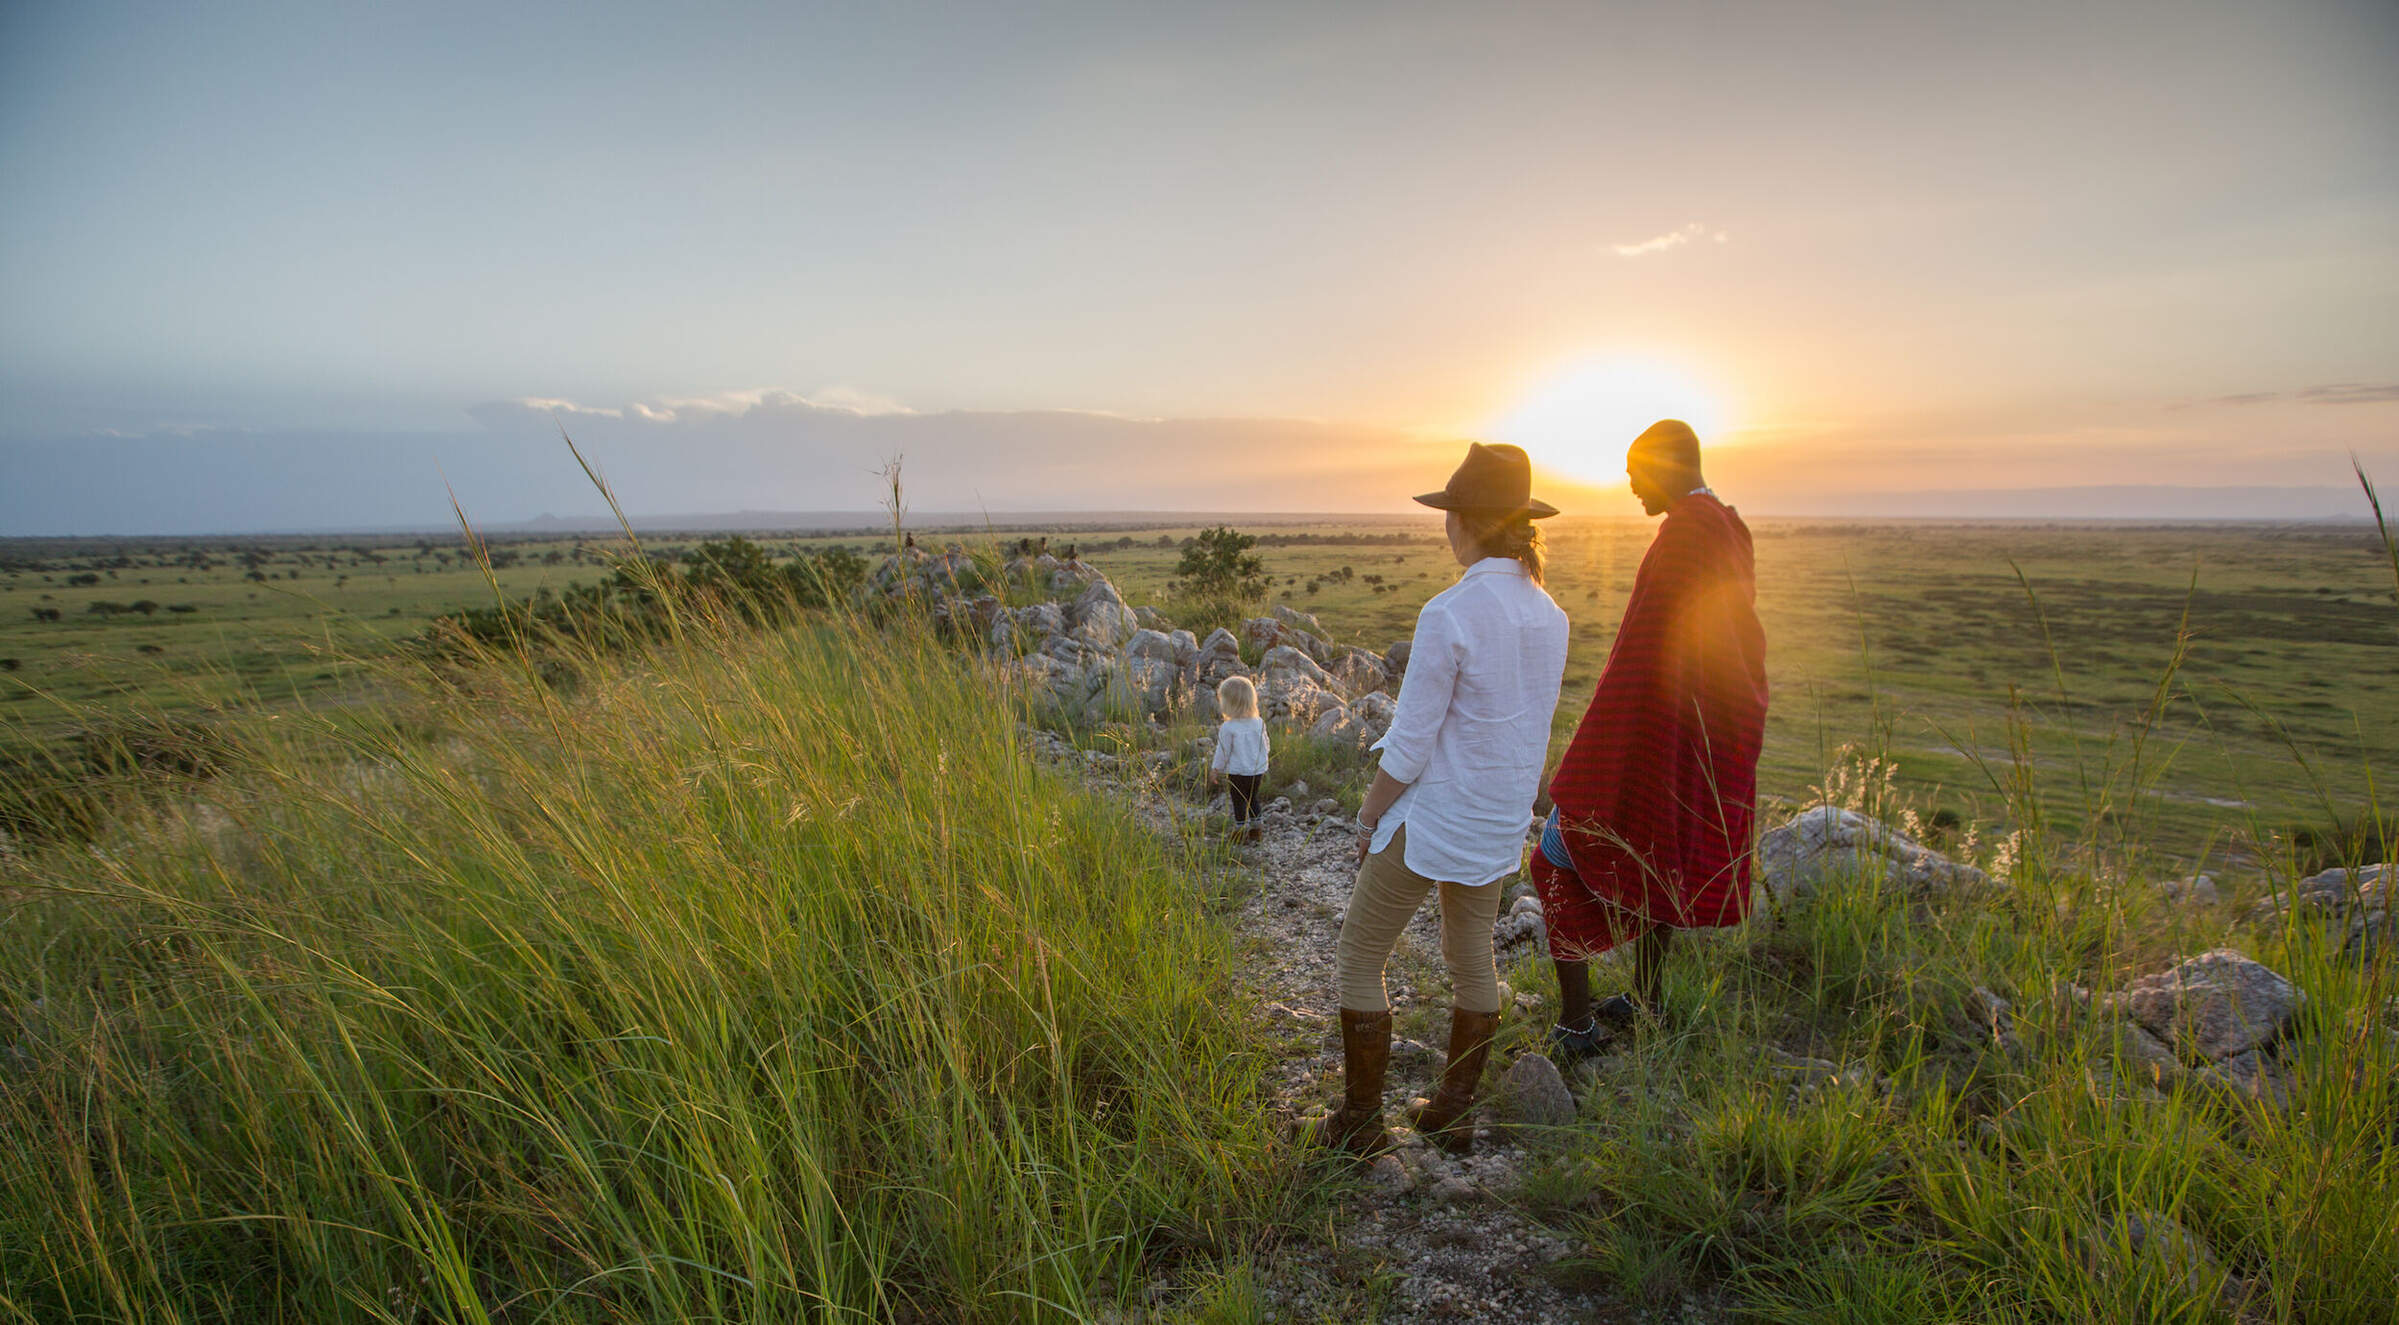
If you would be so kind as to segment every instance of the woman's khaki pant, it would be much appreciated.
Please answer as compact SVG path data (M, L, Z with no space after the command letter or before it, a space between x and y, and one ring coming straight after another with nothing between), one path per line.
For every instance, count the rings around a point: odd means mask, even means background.
M1435 881L1415 873L1404 864L1405 825L1401 825L1383 850L1366 857L1358 873L1336 948L1340 1006L1357 1011L1388 1010L1383 971L1404 930L1429 893L1438 887L1442 920L1442 951L1453 987L1453 1004L1464 1011L1486 1013L1500 1010L1492 932L1502 891L1497 883L1480 886Z

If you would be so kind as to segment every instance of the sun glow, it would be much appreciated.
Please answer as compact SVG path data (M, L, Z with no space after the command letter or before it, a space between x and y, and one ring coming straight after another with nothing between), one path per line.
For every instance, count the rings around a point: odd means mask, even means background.
M1692 375L1670 364L1644 359L1611 357L1578 361L1548 377L1487 430L1488 438L1524 447L1535 466L1583 481L1610 483L1623 479L1625 450L1636 435L1660 418L1680 418L1690 424L1705 444L1726 426L1725 412L1713 394Z

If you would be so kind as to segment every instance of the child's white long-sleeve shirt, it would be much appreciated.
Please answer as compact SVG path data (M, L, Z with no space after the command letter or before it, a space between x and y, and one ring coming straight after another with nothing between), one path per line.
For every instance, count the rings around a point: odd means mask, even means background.
M1262 718L1228 718L1220 723L1211 764L1214 771L1240 775L1263 775L1268 771L1270 744Z

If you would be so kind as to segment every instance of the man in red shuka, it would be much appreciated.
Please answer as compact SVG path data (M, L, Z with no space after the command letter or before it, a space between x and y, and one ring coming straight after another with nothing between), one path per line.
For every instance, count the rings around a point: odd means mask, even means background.
M1543 905L1563 1005L1551 1045L1569 1059L1595 1051L1608 1031L1661 1011L1663 958L1674 930L1737 924L1749 912L1756 767L1767 705L1763 633L1756 614L1753 542L1745 523L1704 484L1697 436L1683 421L1662 419L1632 442L1627 474L1647 513L1666 517L1641 564L1602 677L1548 790L1555 805L1530 869ZM1635 942L1635 992L1592 1004L1585 961L1626 941Z

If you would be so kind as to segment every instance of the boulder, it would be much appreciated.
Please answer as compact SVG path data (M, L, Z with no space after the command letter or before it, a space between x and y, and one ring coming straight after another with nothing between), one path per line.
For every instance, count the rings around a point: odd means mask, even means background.
M1190 630L1174 629L1167 632L1167 638L1174 651L1174 662L1186 671L1190 670L1199 652L1199 643Z
M1311 614L1283 604L1278 604L1271 609L1273 617L1284 623L1309 633L1321 636L1324 632L1318 618Z
M1343 710L1345 706L1338 695L1303 678L1286 675L1262 678L1259 687L1262 716L1312 730L1326 714Z
M2315 941L2351 960L2366 962L2399 950L2399 916L2393 916L2392 895L2399 883L2399 864L2380 864L2357 869L2335 868L2306 878L2289 890L2275 893L2250 910L2248 922L2275 931L2312 929Z
M1229 630L1219 627L1198 644L1192 661L1188 666L1195 684L1212 687L1226 677L1244 670L1239 641Z
M1388 732L1395 710L1395 702L1390 695L1377 692L1363 695L1349 705L1349 710L1359 726L1358 736L1363 745L1370 747Z
M1493 1108L1494 1115L1511 1126L1532 1129L1560 1128L1574 1123L1577 1115L1573 1098L1555 1064L1544 1054L1530 1053L1518 1057L1502 1074Z
M996 624L1008 615L1006 607L993 595L982 593L967 603L965 619L978 638L989 638Z
M1539 909L1526 911L1513 911L1499 919L1495 925L1493 939L1495 947L1503 948L1522 943L1542 944L1546 942L1545 918Z
M1182 674L1170 659L1134 656L1126 660L1121 676L1124 689L1122 695L1128 706L1146 717L1164 717L1174 709Z
M1343 651L1336 656L1329 670L1342 690L1350 695L1361 695L1381 690L1388 682L1388 676L1379 657L1365 650L1342 645Z
M1273 617L1254 617L1243 620L1239 632L1239 640L1242 645L1262 654L1280 644L1287 627Z
M2202 1066L2193 1074L2198 1081L2257 1103L2279 1106L2288 1104L2290 1095L2290 1078L2281 1064L2264 1050L2251 1050Z
M1401 640L1392 645L1383 655L1383 662L1390 684L1396 689L1403 679L1407 669L1413 642L1406 640Z
M2119 1070L2127 1077L2143 1085L2162 1089L2171 1085L2183 1072L2181 1061L2165 1043L2137 1024L2125 1021L2117 1026L2120 1037L2116 1046Z
M1890 885L1921 892L1987 884L1985 872L1941 855L1909 837L1848 809L1820 804L1804 810L1760 837L1756 860L1767 887L1778 899L1808 896L1827 881L1844 878L1876 878Z
M1278 645L1269 649L1262 659L1260 670L1262 680L1270 684L1279 680L1303 680L1320 689L1331 690L1337 685L1334 677L1305 652L1291 645Z
M1172 630L1172 623L1154 607L1145 604L1133 608L1137 623L1140 627L1155 630L1164 633Z
M1332 697L1332 701L1321 708L1316 719L1309 729L1309 736L1314 740L1356 745L1363 748L1360 725L1348 707L1340 703L1337 697Z
M998 672L1004 682L1038 695L1046 695L1055 689L1062 664L1050 656L1037 651L1001 664Z
M1041 640L1037 651L1068 665L1080 666L1094 658L1101 652L1080 635L1068 633L1058 633Z
M1122 644L1139 628L1134 614L1111 583L1102 578L1094 581L1079 594L1067 615L1069 626L1075 635L1099 649L1112 649Z
M1062 609L1055 603L1036 603L1017 610L1014 618L1020 635L1029 636L1034 647L1047 637L1062 633L1066 628L1066 618Z
M1105 578L1096 568L1078 560L1057 561L1047 575L1046 588L1053 597L1062 598L1076 596L1088 586L1108 583ZM1110 594L1115 592L1111 585Z
M1003 608L986 632L986 641L990 649L996 653L1011 654L1022 652L1032 641L1026 639L1015 615Z
M2214 905L2222 900L2222 894L2214 877L2208 874L2201 873L2184 878L2161 881L2157 886L2160 894L2166 901L2192 905Z
M1299 650L1329 670L1352 646L1338 644L1304 631L1286 628L1282 636L1282 643Z
M2133 982L2109 1000L2111 1006L2191 1062L2209 1062L2230 1058L2270 1044L2289 1027L2306 998L2280 974L2232 949L2219 949L2191 957L2169 969Z
M1157 630L1144 627L1134 630L1124 644L1123 652L1128 659L1148 659L1179 667L1176 646L1168 636Z

